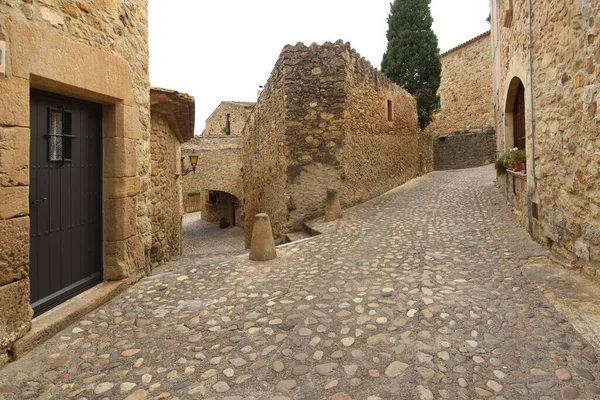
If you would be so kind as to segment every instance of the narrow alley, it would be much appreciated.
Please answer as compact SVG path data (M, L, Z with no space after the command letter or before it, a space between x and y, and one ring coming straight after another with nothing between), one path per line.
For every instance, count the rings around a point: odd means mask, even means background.
M34 398L41 399L323 399L558 399L593 398L600 395L600 370L594 349L522 274L519 265L529 258L549 255L515 221L505 200L494 187L495 172L492 167L432 173L345 212L342 220L317 226L324 233L308 240L279 247L277 260L265 263L249 262L245 254L204 263L186 256L168 266L169 272L147 278L0 371L0 399Z

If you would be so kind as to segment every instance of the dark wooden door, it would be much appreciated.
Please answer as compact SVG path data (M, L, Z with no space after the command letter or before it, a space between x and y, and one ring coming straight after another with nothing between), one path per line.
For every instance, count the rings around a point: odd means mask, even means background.
M31 91L30 192L31 244L30 259L31 303L36 314L40 314L102 280L102 109L101 105L58 96L38 91Z
M514 142L514 146L520 150L525 149L526 143L525 118L525 91L524 86L520 83L518 88L513 111L513 122Z

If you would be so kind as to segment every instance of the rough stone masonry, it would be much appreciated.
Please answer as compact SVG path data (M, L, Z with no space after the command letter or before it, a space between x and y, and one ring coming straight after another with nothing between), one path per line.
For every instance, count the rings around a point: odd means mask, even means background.
M302 229L303 222L324 213L327 187L339 188L342 207L346 207L368 200L432 169L431 140L419 136L415 101L409 94L380 73L346 43L338 42L307 46L301 43L284 48L242 134L244 205L246 238L249 243L254 215L265 211L271 218L274 236L279 239L288 232Z

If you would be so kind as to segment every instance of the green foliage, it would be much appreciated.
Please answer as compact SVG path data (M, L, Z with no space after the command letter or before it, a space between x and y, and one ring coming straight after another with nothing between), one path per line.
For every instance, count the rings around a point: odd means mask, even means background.
M526 162L527 158L526 157L526 151L524 150L514 150L507 152L506 162L509 164L512 163Z
M484 134L492 136L496 134L496 132L495 128L491 126L487 126L483 132Z
M498 158L495 163L495 168L498 175L504 175L506 171L506 165L505 167L506 157L506 153L502 153Z
M495 163L495 167L498 174L505 174L506 170L510 164L515 163L525 163L527 159L526 152L525 150L510 149L505 152L499 156Z
M191 192L193 193L188 193L187 196L190 197L194 197L199 196L202 194L199 192Z
M430 123L438 101L437 91L440 85L442 69L437 37L431 28L433 21L430 9L430 0L395 0L391 5L391 11L388 17L388 29L387 33L388 45L382 61L382 72L394 82L409 92L417 101L419 124L422 130Z
M225 229L229 227L230 225L230 223L227 217L221 217L219 220L219 226L221 229Z

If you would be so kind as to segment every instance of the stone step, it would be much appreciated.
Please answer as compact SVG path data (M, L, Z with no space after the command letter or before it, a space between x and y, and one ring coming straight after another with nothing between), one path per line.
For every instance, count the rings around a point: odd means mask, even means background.
M297 241L309 238L312 236L302 231L299 232L293 232L286 234L285 239L285 243L297 242Z

